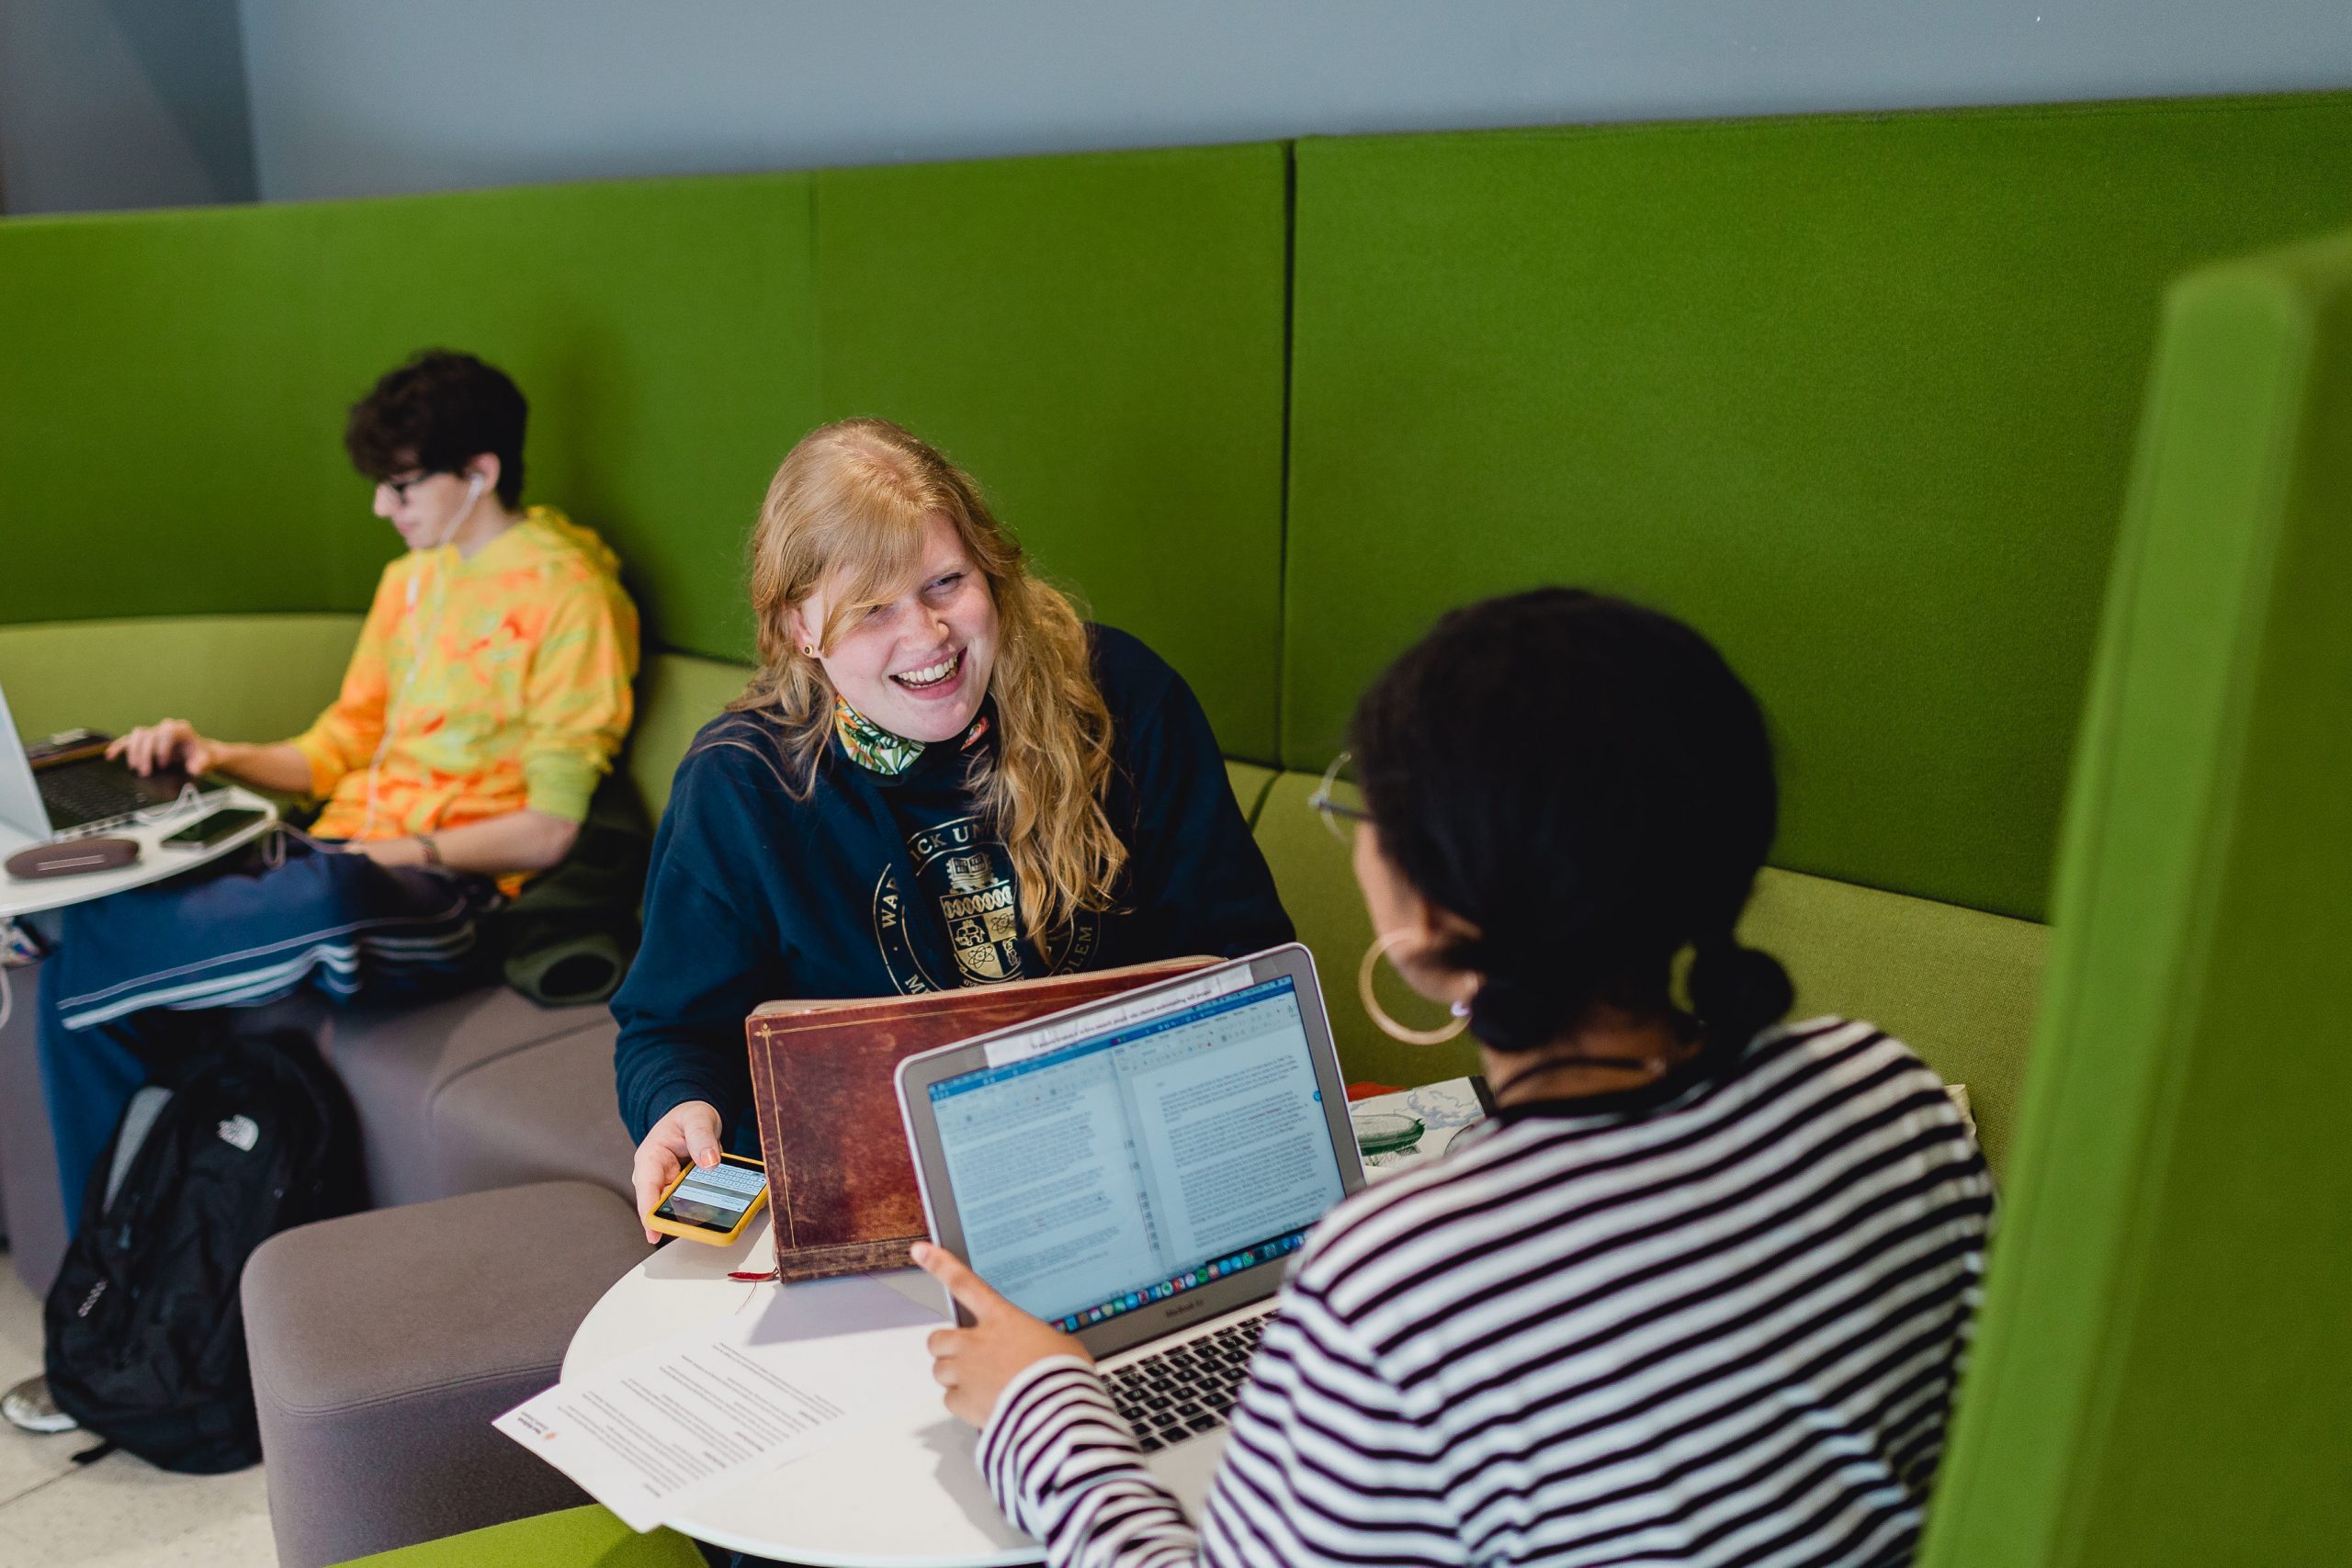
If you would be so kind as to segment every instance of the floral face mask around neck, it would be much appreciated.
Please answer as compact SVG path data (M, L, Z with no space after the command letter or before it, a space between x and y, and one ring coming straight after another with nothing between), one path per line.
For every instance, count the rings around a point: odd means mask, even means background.
M837 694L834 705L834 728L844 752L860 766L881 776L895 777L905 773L929 749L924 742L909 739L876 725ZM958 750L969 748L987 734L990 722L985 713L977 718L957 743Z

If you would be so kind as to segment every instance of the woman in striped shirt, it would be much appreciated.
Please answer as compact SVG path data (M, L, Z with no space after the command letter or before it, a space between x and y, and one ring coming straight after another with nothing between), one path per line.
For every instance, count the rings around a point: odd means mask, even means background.
M1777 799L1766 728L1753 698L1703 638L1666 616L1586 592L1545 589L1456 611L1383 675L1359 705L1351 734L1363 803L1354 863L1384 951L1413 987L1468 1021L1501 1111L1484 1136L1340 1204L1317 1229L1261 1340L1203 1518L1192 1522L1151 1476L1078 1342L1018 1312L938 1247L918 1251L977 1318L931 1340L950 1411L981 1427L978 1461L1008 1517L1046 1541L1053 1564L1257 1563L1879 1564L1912 1557L1974 1306L1993 1197L1984 1160L1935 1075L1896 1040L1837 1019L1782 1026L1792 990L1779 964L1733 935L1773 831Z

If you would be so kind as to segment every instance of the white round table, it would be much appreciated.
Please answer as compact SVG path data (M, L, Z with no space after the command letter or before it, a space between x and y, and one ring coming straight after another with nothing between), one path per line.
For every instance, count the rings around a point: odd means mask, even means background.
M1043 1560L1038 1544L1006 1523L978 1473L973 1456L975 1433L939 1406L920 1421L870 1424L845 1434L839 1442L687 1511L672 1527L709 1544L818 1568L950 1568L954 1565L1031 1564ZM729 1270L764 1270L774 1262L768 1218L763 1213L736 1244L724 1247L679 1239L655 1251L612 1286L574 1332L561 1371L567 1380L707 1320L733 1313L763 1311L784 1284L729 1280ZM933 1311L940 1307L939 1289L916 1269L872 1276Z

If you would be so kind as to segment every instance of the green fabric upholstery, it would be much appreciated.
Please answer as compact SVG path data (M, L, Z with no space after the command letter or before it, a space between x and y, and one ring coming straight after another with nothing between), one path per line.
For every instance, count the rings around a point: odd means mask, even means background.
M2352 1409L2352 1164L2346 1152L2352 1042L2341 983L2352 946L2352 235L2198 274L2171 292L2066 818L2048 981L2002 1234L1923 1562L1934 1568L2010 1562L2057 1568L2352 1562L2346 1460Z
M664 1528L639 1536L602 1506L589 1506L507 1523L352 1561L344 1568L515 1568L526 1563L534 1568L706 1568L705 1559L690 1539Z
M0 625L0 681L18 729L28 739L82 725L119 732L166 716L185 717L205 733L226 739L276 741L304 730L336 694L361 621L356 614L284 614Z
M1988 1158L1998 1171L2004 1166L2031 1031L2045 932L2041 927L1971 909L1768 868L1741 927L1743 941L1770 952L1786 965L1797 988L1796 1018L1831 1013L1872 1021L1902 1038L1950 1081L1967 1083ZM1315 775L1284 772L1272 783L1253 829L1301 937L1314 953L1347 1077L1402 1085L1478 1069L1476 1047L1464 1038L1432 1048L1403 1044L1379 1031L1361 1007L1356 980L1374 933L1353 879L1348 848L1328 831L1306 803L1317 782ZM1443 1012L1409 993L1385 963L1376 970L1377 998L1390 1015L1415 1028L1445 1023Z
M1784 863L1843 880L2038 919L2157 304L2165 282L2197 263L2323 231L2352 218L2352 96L2338 95L1317 141L1298 143L1283 764L1319 771L1366 681L1447 606L1548 580L1625 592L1685 616L1714 637L1775 716L1785 774Z
M1776 955L1789 971L1797 991L1793 1018L1831 1014L1869 1021L1905 1041L1949 1082L1966 1084L1984 1153L1997 1174L2006 1168L2030 1046L2048 931L2041 925L1769 867L1761 875L1740 929L1742 941Z
M930 437L984 482L995 508L1054 579L1077 590L1095 615L1142 637L1188 678L1229 754L1272 761L1281 619L1286 150L1279 143L825 172L818 175L818 281L826 415L884 413Z
M1227 759L1227 769L1235 795L1245 818L1254 826L1266 794L1276 775L1275 771L1251 763Z
M676 654L657 654L647 660L638 684L639 710L625 765L650 817L657 818L666 807L675 770L696 732L742 694L751 671L746 666Z
M742 541L776 459L816 418L810 176L765 175L470 192L424 197L0 221L0 536L9 541L0 622L172 614L364 608L381 567L399 547L341 451L344 412L392 363L432 344L470 348L514 374L534 405L526 494L563 507L613 540L658 643L725 657L747 654L750 630L741 584ZM91 570L91 539L103 538L110 570Z

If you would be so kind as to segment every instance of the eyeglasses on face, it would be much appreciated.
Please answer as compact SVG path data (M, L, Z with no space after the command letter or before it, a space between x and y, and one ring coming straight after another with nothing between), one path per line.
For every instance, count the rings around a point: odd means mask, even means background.
M387 478L377 480L379 488L388 490L394 495L396 502L405 504L411 489L436 476L436 471L421 470L398 479Z
M1343 787L1351 794L1357 793L1347 772L1352 753L1342 750L1324 772L1317 789L1310 795L1307 804L1318 816L1334 837L1344 842L1351 841L1355 825L1372 820L1369 813L1340 799L1339 794Z

